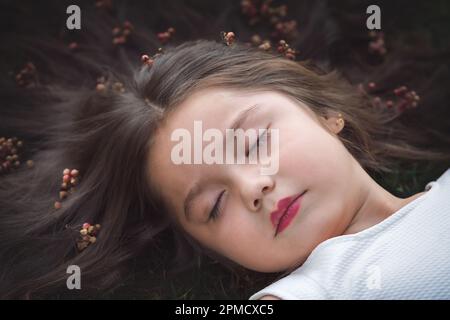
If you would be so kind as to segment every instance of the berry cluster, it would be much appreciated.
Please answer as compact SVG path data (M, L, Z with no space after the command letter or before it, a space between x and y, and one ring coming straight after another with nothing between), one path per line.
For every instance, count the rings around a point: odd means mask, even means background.
M387 51L385 47L384 34L385 33L381 32L369 31L369 36L371 39L369 43L368 48L369 53L374 54L378 54L379 56L383 56L385 55Z
M223 42L228 46L230 46L235 42L236 38L234 32L228 32L222 31L220 34Z
M31 62L27 62L25 65L15 76L16 83L21 87L32 87L36 85L37 79L36 69L35 65Z
M143 64L144 65L148 65L146 66L150 67L153 65L154 61L154 59L163 54L163 49L160 47L157 52L157 53L150 57L149 55L145 54L144 53L141 57L141 61Z
M128 38L134 29L133 25L128 21L125 21L121 28L120 26L113 28L112 32L113 38L112 43L115 45L121 45L126 43L128 39Z
M289 44L284 40L279 40L276 49L277 52L282 54L285 57L292 60L295 60L297 52L298 51L292 48L291 48ZM267 39L263 41L259 35L256 34L251 37L251 45L256 46L260 49L266 51L270 51L273 47L270 40L267 40Z
M62 207L62 203L60 202L65 199L66 199L69 194L74 192L75 190L75 186L78 184L79 180L79 171L75 169L69 169L67 168L63 170L63 175L61 187L60 186L59 198L61 201L55 201L54 205L55 209L59 209Z
M105 92L112 89L114 91L118 93L123 93L125 92L125 88L123 84L122 83L117 81L112 83L102 76L102 77L97 78L96 91L100 93Z
M393 109L402 114L406 109L415 108L417 107L420 100L420 96L414 91L409 89L403 85L393 90L392 94L388 95L388 99L383 99L378 96L374 97L372 101L375 106L380 107L384 107L388 109ZM374 93L377 88L377 84L374 82L369 82L366 89L361 83L359 87L362 92Z
M175 28L171 27L166 30L168 31L157 33L157 37L159 41L163 44L167 43L173 36L175 33Z
M4 137L0 137L0 174L9 172L18 168L21 164L20 159L20 150L23 146L23 142L16 137L8 138ZM28 160L26 163L28 167L32 167L34 164L32 160Z
M278 44L277 51L282 54L287 58L293 60L295 60L296 54L297 53L295 49L291 48L288 43L287 44L285 40L280 40Z
M286 17L288 9L286 5L275 6L272 4L273 0L241 0L241 13L249 18L248 24L252 26L263 21L267 21L270 25L272 29L271 36L276 39L291 39L297 36L297 20L292 20L284 21L283 19Z
M79 251L82 251L91 244L95 243L96 241L96 236L102 225L98 224L92 225L88 223L83 223L81 231L80 229L80 234L81 238L77 241L77 247Z

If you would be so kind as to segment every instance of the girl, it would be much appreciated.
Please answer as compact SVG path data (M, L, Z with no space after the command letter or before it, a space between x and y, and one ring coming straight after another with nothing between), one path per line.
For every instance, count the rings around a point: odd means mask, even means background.
M407 130L394 121L398 115L371 102L367 95L348 83L335 72L326 73L304 62L298 62L238 43L227 44L199 39L173 47L151 58L147 56L132 80L120 75L110 74L99 80L95 88L80 89L52 86L35 94L43 100L27 101L40 106L39 112L20 106L2 118L3 131L34 141L24 155L33 157L34 167L3 175L0 190L0 292L3 297L42 297L66 287L68 266L75 265L81 269L83 290L113 288L131 258L150 249L163 230L172 229L178 242L187 243L230 267L241 267L263 273L282 273L281 279L249 298L308 299L351 298L450 298L450 256L448 251L450 220L450 172L446 172L422 192L403 198L393 195L378 184L372 176L391 172L392 159L420 159L449 161L448 145L442 146L442 152L425 150L408 143ZM172 132L180 128L194 137L194 121L201 121L204 129L216 129L222 132L229 128L278 130L279 136L278 154L270 153L268 157L279 157L278 171L272 175L260 175L260 164L174 164ZM266 141L246 142L246 153L262 146ZM4 140L4 147L10 150L18 145L18 139Z

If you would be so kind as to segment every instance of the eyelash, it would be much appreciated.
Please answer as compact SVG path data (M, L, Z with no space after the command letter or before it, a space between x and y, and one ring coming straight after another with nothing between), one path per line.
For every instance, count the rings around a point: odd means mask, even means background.
M225 192L225 190L223 190L218 196L214 206L209 215L209 220L211 219L215 220L221 214L223 207L222 209L222 205L223 201L221 201Z
M257 140L252 146L246 153L247 158L252 150L256 147L259 147L261 139L261 137L265 137L266 142L269 137L270 139L270 134L271 134L269 130L270 124L269 124L262 134L259 136L258 136ZM263 141L264 143L264 140Z

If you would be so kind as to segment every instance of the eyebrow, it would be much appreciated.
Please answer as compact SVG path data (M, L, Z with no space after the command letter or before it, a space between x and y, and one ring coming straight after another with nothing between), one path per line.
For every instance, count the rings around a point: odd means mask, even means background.
M230 128L234 130L235 130L241 126L248 117L252 111L253 112L256 109L262 105L258 104L255 104L240 111L231 123L231 124Z
M202 178L194 183L187 195L184 201L184 212L186 218L189 222L192 214L191 208L194 201L196 197L202 193L204 189L204 185L202 182ZM233 120L230 127L233 130L235 130L241 126L251 113L256 109L262 105L260 104L254 104L240 111Z

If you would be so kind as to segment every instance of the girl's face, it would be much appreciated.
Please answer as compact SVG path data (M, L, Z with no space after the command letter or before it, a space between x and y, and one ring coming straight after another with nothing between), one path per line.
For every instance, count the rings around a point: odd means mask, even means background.
M214 88L196 92L170 113L156 134L149 165L149 175L153 187L157 189L170 207L175 219L183 229L203 245L250 269L261 272L281 272L301 264L320 242L343 233L349 225L355 212L361 205L364 172L340 141L336 135L342 128L336 124L336 117L322 118L315 115L307 106L280 93L269 91L245 92ZM172 148L179 143L170 139L175 129L186 129L194 140L194 121L201 121L203 132L210 128L220 129L225 137L225 129L230 128L234 119L249 107L257 105L243 120L239 127L245 129L279 129L279 171L272 175L261 175L260 164L175 164L171 159ZM285 229L277 233L271 218L271 213L277 210L280 200L302 194L299 211ZM215 219L208 216L220 197L219 213Z

